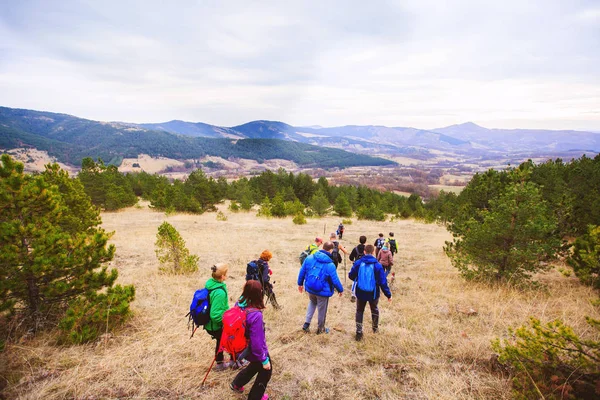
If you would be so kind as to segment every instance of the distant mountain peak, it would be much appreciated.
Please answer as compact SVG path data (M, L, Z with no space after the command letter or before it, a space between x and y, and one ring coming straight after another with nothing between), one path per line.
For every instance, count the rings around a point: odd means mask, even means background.
M460 124L454 125L452 126L468 129L489 129L470 121Z

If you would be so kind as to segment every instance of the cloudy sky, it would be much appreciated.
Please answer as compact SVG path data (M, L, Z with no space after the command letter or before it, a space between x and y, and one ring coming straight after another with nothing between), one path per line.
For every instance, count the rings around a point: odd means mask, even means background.
M102 0L0 0L0 106L61 112L101 121L160 122L175 119L231 126L258 119L280 120L295 125L325 125L371 124L432 128L470 121L489 127L600 130L600 0L494 0L317 1L203 0Z

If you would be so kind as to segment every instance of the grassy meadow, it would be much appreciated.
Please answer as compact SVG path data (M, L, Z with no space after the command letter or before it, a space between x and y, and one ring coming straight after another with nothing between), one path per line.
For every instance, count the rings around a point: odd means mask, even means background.
M115 232L111 240L118 249L112 264L121 273L118 282L136 285L136 300L132 303L133 317L123 329L105 336L97 343L81 346L55 347L53 333L42 334L7 346L0 375L9 376L9 383L4 392L5 398L28 399L180 398L213 399L245 399L227 388L237 371L211 372L203 389L200 384L213 357L214 341L200 328L191 340L185 316L194 290L202 287L210 275L210 266L217 262L228 262L231 270L227 282L231 307L241 293L247 263L268 247L274 254L271 264L277 297L284 309L277 311L269 306L264 312L268 344L273 364L273 376L266 392L274 399L511 399L509 376L493 360L490 342L497 337L506 337L508 327L523 325L531 314L545 321L560 317L580 332L587 327L583 315L596 315L588 300L594 296L591 290L580 285L576 278L566 278L554 270L540 278L548 289L524 292L506 288L496 288L464 282L442 252L443 243L451 237L443 227L411 220L391 222L354 221L346 230L342 244L350 251L363 233L372 244L379 233L394 231L400 249L393 270L397 274L391 286L393 296L391 304L384 297L380 302L380 332L374 336L370 329L370 312L365 309L365 337L361 343L355 342L354 305L347 290L341 298L334 296L330 302L327 325L332 331L326 335L305 334L301 330L308 300L306 294L297 293L296 279L299 269L298 254L315 236L334 231L340 221L337 217L309 219L307 225L297 226L290 219L258 219L254 213L231 213L222 205L227 221L218 221L215 213L166 215L143 206L102 215L104 229ZM160 275L154 250L157 228L165 220L172 224L185 239L190 252L200 257L200 271L188 276ZM344 278L344 265L337 269L346 289L352 283ZM315 330L316 314L311 329Z

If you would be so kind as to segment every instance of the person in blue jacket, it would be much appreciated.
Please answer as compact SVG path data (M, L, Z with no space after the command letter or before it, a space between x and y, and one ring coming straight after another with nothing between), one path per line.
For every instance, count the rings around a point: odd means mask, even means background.
M322 249L307 257L300 270L298 278L298 289L301 294L304 288L309 295L309 303L304 324L302 328L305 332L309 332L309 327L314 313L318 308L318 325L317 334L328 333L328 330L325 325L329 298L334 295L334 290L338 291L341 297L344 289L338 277L336 269L332 259L331 251L334 247L333 243L329 241L324 244Z
M369 303L372 319L372 328L374 333L378 332L379 314L378 303L381 289L391 303L392 295L387 283L387 279L384 269L374 256L374 245L365 245L365 255L354 263L348 277L356 283L356 287L355 291L357 299L356 306L356 314L355 318L356 324L356 333L355 340L360 341L363 337L363 317L366 304Z

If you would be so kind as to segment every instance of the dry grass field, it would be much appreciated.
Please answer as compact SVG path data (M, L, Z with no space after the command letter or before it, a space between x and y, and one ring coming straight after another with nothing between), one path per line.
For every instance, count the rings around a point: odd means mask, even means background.
M271 264L277 297L284 309L277 311L270 306L264 311L268 342L274 370L267 392L274 399L507 399L511 397L508 377L493 367L490 340L506 334L508 326L523 325L531 314L545 321L559 316L580 331L585 328L584 315L596 315L588 300L594 295L574 278L564 278L556 270L541 278L549 289L526 292L464 283L443 253L442 246L450 236L443 227L408 221L376 223L359 220L348 226L342 243L349 251L362 233L366 234L371 244L379 232L395 231L400 251L394 269L397 277L392 285L393 302L381 301L380 333L374 335L369 328L369 311L365 315L365 339L360 344L354 341L354 306L348 294L331 299L327 324L332 331L326 335L304 334L301 330L308 297L297 292L298 254L316 236L333 231L339 222L338 218L310 219L307 225L295 226L290 219L261 219L250 213L233 214L221 206L229 220L217 221L216 214L167 216L143 206L102 215L104 228L115 233L111 241L117 246L117 254L111 265L120 272L119 282L136 286L137 298L132 304L134 316L124 328L96 343L82 346L54 347L51 333L8 346L6 365L0 368L12 378L4 396L13 399L102 399L108 398L163 399L243 399L227 387L236 371L211 372L203 389L199 385L213 357L214 343L202 329L190 340L185 315L194 290L203 286L210 273L210 266L217 262L229 262L231 275L227 281L231 306L240 294L244 281L246 263L267 247L275 254ZM191 252L200 256L200 271L190 276L159 275L154 249L157 227L165 220L175 226L186 241ZM344 283L344 266L339 266L339 276Z

